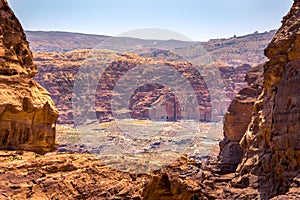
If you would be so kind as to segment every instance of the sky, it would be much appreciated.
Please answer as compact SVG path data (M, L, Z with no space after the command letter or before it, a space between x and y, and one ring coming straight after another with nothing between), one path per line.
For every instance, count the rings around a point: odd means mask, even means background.
M240 36L256 32L263 32L279 28L281 24L282 17L288 12L292 4L293 0L7 0L21 22L25 30L62 31L115 36L126 32L138 29L152 30L150 28L164 29L181 34L195 41L206 41L210 39L225 38L231 37L234 35Z

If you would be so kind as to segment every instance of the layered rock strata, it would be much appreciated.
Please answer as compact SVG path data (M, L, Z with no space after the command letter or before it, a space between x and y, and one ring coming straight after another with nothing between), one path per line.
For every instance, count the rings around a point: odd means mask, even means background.
M219 159L222 164L220 165L223 173L234 172L241 160L243 154L239 143L242 138L247 130L248 126L251 121L254 104L262 90L263 80L262 73L263 75L263 64L251 68L247 74L245 78L248 86L240 91L232 101L224 118L224 139L220 143L220 152Z
M299 174L300 166L300 134L299 123L300 119L299 100L300 96L299 89L300 73L299 75L300 65L300 0L295 0L290 12L284 17L282 26L275 35L274 39L265 50L265 55L270 59L264 66L264 86L263 91L254 105L254 113L250 124L240 143L244 153L243 159L237 170L239 176L232 182L239 187L246 187L250 186L255 187L260 191L262 198L267 198L288 192L292 180Z
M55 129L58 112L49 94L45 89L32 79L38 72L36 65L33 62L33 58L23 30L19 22L5 0L1 0L0 3L0 88L0 149L18 149L34 151L40 153L44 153L55 149Z
M117 83L120 78L129 77L127 72L143 65L164 66L169 66L170 70L175 70L182 74L193 88L197 96L199 105L199 109L201 113L198 117L201 121L211 121L212 116L215 120L220 116L224 115L226 109L238 91L247 85L244 80L244 76L251 66L247 64L236 66L229 65L225 63L216 63L212 64L220 74L220 78L215 74L210 75L218 79L222 79L224 88L209 92L205 83L196 68L189 63L180 61L172 62L161 60L154 60L126 53L118 54L103 51L102 57L111 58L116 57L108 65L101 77L97 77L91 73L91 80L98 80L98 84L96 92L96 104L95 111L100 122L109 121L113 119L111 107L111 95L114 90ZM58 123L63 124L74 124L72 101L73 88L77 77L77 74L88 58L93 52L89 50L78 50L73 52L63 53L38 53L34 53L35 62L39 67L39 72L34 79L50 91L52 97L60 112ZM156 84L155 79L152 84L142 85L133 92L129 106L128 106L131 111L131 117L137 119L149 119L149 108L159 104L163 106L167 113L162 113L156 112L155 120L172 120L174 117L174 94L171 94L168 88L163 85ZM183 118L191 118L193 111L177 106L177 113L178 119ZM214 109L212 112L209 97L211 94L225 97L214 103ZM147 72L149 75L149 70L145 70L130 80L147 77ZM156 70L153 74L158 77L164 74ZM179 80L171 80L172 85L178 86Z

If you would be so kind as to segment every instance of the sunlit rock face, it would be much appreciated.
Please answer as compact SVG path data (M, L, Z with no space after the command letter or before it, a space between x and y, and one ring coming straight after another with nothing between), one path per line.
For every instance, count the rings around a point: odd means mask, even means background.
M46 153L55 149L55 128L58 112L49 94L45 89L32 79L38 71L33 59L25 34L19 22L5 0L1 0L0 3L0 149L17 149L34 151L38 153Z
M261 198L265 199L280 194L293 193L292 189L295 185L291 184L293 179L299 175L300 165L300 105L299 101L300 97L300 84L299 86L300 77L300 0L295 0L290 12L284 17L282 26L278 31L272 41L266 49L264 54L270 59L264 66L264 80L262 93L254 105L253 116L247 130L240 143L243 150L243 157L241 162L237 169L238 175L233 181L233 185L237 187L249 187L257 188L260 193Z

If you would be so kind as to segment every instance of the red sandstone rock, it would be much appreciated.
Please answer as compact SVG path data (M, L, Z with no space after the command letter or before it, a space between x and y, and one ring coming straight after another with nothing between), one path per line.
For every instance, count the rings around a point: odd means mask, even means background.
M0 149L18 149L34 151L39 153L43 153L55 150L55 129L58 112L48 92L31 78L37 73L37 67L34 65L32 55L30 51L26 37L18 20L12 11L8 6L6 1L2 0L0 2L0 91Z
M268 198L288 192L292 180L299 174L300 166L300 135L299 122L300 118L299 111L300 88L299 87L300 75L298 72L300 68L299 52L298 48L300 40L299 36L300 12L300 0L295 0L293 6L288 14L284 17L282 26L278 31L270 44L265 51L266 56L270 59L264 66L264 86L263 91L254 106L254 114L250 125L240 143L243 149L244 153L243 159L239 166L237 171L239 176L233 181L233 185L240 187L256 187L261 194L261 198ZM250 178L254 176L258 176L255 181Z
M219 157L222 167L221 166L223 173L230 173L235 171L237 166L240 162L242 157L242 150L240 147L239 143L241 139L244 135L251 121L254 104L262 90L263 81L262 78L263 65L259 65L250 69L245 78L249 86L241 90L236 96L231 103L225 116L224 121L224 139L220 143L220 153Z
M102 162L96 159L92 155L80 154L61 154L53 153L42 156L28 152L6 152L0 151L0 160L1 164L0 169L0 199L34 199L38 200L43 199L138 199L142 199L141 195L145 186L151 179L151 175L141 174L131 174L114 170L104 166Z
M97 77L91 74L91 79L98 80L96 95L96 108L95 112L100 121L109 121L113 119L110 100L112 96L112 92L118 80L124 76L130 70L142 64L147 65L153 64L155 65L162 64L170 67L170 69L176 70L183 75L193 88L199 103L199 107L200 117L193 116L194 111L194 107L186 108L176 105L177 113L177 119L182 119L197 118L204 121L218 120L218 117L223 115L229 104L239 90L245 87L244 76L250 67L246 64L235 67L222 63L213 63L212 66L216 67L220 72L221 77L225 88L220 88L216 91L208 91L204 81L195 68L190 63L175 61L177 62L160 61L139 57L133 54L116 54L109 51L104 55L112 60L101 77ZM35 78L35 80L42 84L50 93L60 112L59 123L64 124L74 124L73 118L72 95L76 75L84 61L90 54L93 55L90 50L77 50L77 51L65 53L34 53L36 63L39 67L39 72ZM130 116L137 119L149 119L149 115L156 120L174 120L174 96L167 87L155 83L143 85L133 92L130 101L129 107L131 111ZM224 96L225 99L216 100L209 102L210 95L220 96ZM158 104L168 112L163 113L159 109L158 111L150 110L150 107L156 107ZM135 75L131 80L141 77L146 76L147 70ZM211 108L212 102L214 106L213 115ZM180 85L175 80L172 85ZM89 109L84 109L87 110L92 113L93 111ZM161 76L160 72L155 73Z

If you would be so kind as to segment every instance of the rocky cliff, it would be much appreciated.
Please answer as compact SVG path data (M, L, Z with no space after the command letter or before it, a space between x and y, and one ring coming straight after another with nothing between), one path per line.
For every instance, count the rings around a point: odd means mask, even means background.
M207 95L207 91L200 95L199 104L202 113L199 119L203 121L207 121L220 119L224 114L231 101L240 90L247 86L244 80L244 76L252 65L256 65L267 60L262 51L264 50L276 31L261 33L255 33L244 36L212 40L204 42L160 41L144 40L132 38L118 38L103 36L58 32L39 32L27 31L27 36L30 42L31 47L34 51L34 57L40 71L34 79L49 91L60 112L58 123L65 124L70 124L74 123L72 109L72 91L78 70L83 63L88 57L95 45L100 44L102 48L117 49L119 52L128 51L128 47L139 50L131 52L143 58L151 58L157 61L164 61L177 62L184 61L181 55L185 55L186 59L191 61L196 60L202 55L201 51L205 50L205 57L209 57L216 62L213 64L220 72L225 88L214 92L226 97L222 101L216 102L212 102L214 110L211 110L210 106L203 104ZM174 117L174 95L170 94L164 86L152 85L143 86L134 93L130 102L131 116L138 119L149 119L149 107L161 104L167 109L167 114L156 112L156 118L172 120ZM114 80L114 72L111 70L106 73L107 77L101 87L102 92L98 91L97 100L97 115L100 121L108 121L113 119L110 107L110 93L112 89ZM126 61L119 62L118 74L123 76L126 71ZM186 116L191 115L187 109L177 106L178 111L178 116ZM190 77L193 87L201 88L204 83ZM187 76L194 76L185 66L178 65L177 69L185 73L191 73ZM135 65L132 60L128 59L128 62ZM159 95L164 97L158 99ZM153 46L153 42L158 44ZM211 116L211 112L216 113ZM156 49L159 47L163 49Z
M283 20L283 24L265 51L266 56L270 59L267 63L251 68L246 77L248 87L241 90L231 103L224 119L224 138L220 143L221 150L218 159L210 158L207 161L195 158L201 170L191 166L185 168L185 164L171 165L165 170L159 172L146 187L143 194L146 199L158 199L162 192L165 199L275 199L300 199L300 150L299 146L300 134L299 130L300 106L298 102L299 96L300 62L299 58L300 38L300 1L296 0L291 10ZM182 190L182 184L186 185L186 190Z
M237 166L236 176L231 183L233 188L250 188L256 190L259 197L263 199L268 199L274 196L287 193L285 198L300 197L297 191L300 168L300 148L299 143L300 139L299 128L299 83L300 55L299 51L300 37L300 8L300 1L295 0L293 6L288 14L284 17L282 26L275 35L272 41L265 50L265 54L270 60L264 64L263 80L256 75L250 71L247 77L248 81L252 82L249 87L241 91L233 101L225 117L224 124L224 140L220 143L221 151L219 158L222 163L220 166L224 173L234 172Z
M263 64L261 64L251 68L245 77L248 86L241 90L240 90L231 103L225 115L224 120L224 139L220 143L220 153L219 158L222 164L220 165L222 173L229 173L235 171L242 158L243 153L239 143L242 138L247 130L248 126L251 121L254 104L262 91L263 83Z
M300 0L295 0L290 12L285 16L282 22L283 24L276 34L273 40L265 50L265 55L270 59L264 66L264 78L263 91L254 105L254 113L250 124L240 143L244 153L242 161L237 170L240 176L236 178L233 183L240 187L245 187L250 186L258 188L262 198L268 198L272 196L288 192L292 179L299 175L300 165L300 127L299 129L300 112L299 97L300 99L299 87L300 73L299 75L300 65Z
M226 109L238 91L246 86L244 77L251 65L245 64L235 66L220 62L212 64L219 70L225 88L221 88L214 92L225 98L215 103L214 111L211 110L210 94L204 81L194 66L177 58L173 57L176 61L167 61L163 59L152 58L149 54L147 58L127 53L119 54L103 51L102 57L112 58L109 64L100 78L92 74L91 80L98 80L96 93L95 106L97 116L101 122L112 120L111 99L113 91L119 79L124 77L124 75L129 76L127 72L142 65L165 66L176 70L183 75L193 88L198 99L200 116L196 117L202 121L211 121L212 119L217 119L218 115L223 115ZM60 112L58 123L63 124L73 124L72 93L77 74L80 68L89 56L93 54L91 50L78 50L66 53L44 52L37 52L33 53L36 63L39 67L39 72L34 79L47 89L51 95ZM164 86L153 83L154 84L141 85L132 95L129 106L131 117L137 119L149 119L151 114L152 119L159 120L174 120L174 95ZM190 110L181 107L177 104L177 118L192 118L194 107ZM156 112L154 117L149 111L149 107L159 104L165 107L166 113L162 113ZM137 74L131 75L132 80L149 76L149 70L146 69ZM153 72L150 74L158 77L164 76L162 72ZM180 85L178 80L172 80L172 84L176 86Z
M206 166L201 166L202 172L193 171L187 176L179 176L173 173L161 172L156 180L145 189L146 195L150 200L159 197L157 191L168 192L169 198L176 197L176 192L180 187L174 187L175 183L186 181L190 183L189 191L196 191L191 199L300 199L300 193L300 132L299 128L300 114L299 106L300 54L300 0L295 0L290 12L284 17L282 26L275 35L274 38L265 50L265 54L270 60L264 64L251 69L246 77L249 86L239 92L231 104L225 116L224 125L224 139L220 144L221 149L219 160L209 159ZM185 167L180 167L179 171Z
M151 179L151 175L143 174L131 174L115 170L108 167L91 155L73 154L62 154L52 153L41 156L31 152L17 153L12 151L8 153L0 151L0 160L1 164L0 171L0 200L19 199L30 199L34 200L47 199L117 199L134 199L138 200L142 199L141 195L144 187Z
M49 94L45 89L32 79L38 72L36 65L33 62L33 58L25 35L19 22L5 0L0 0L0 86L0 149L21 149L34 151L40 153L44 153L55 149L55 129L58 112Z

